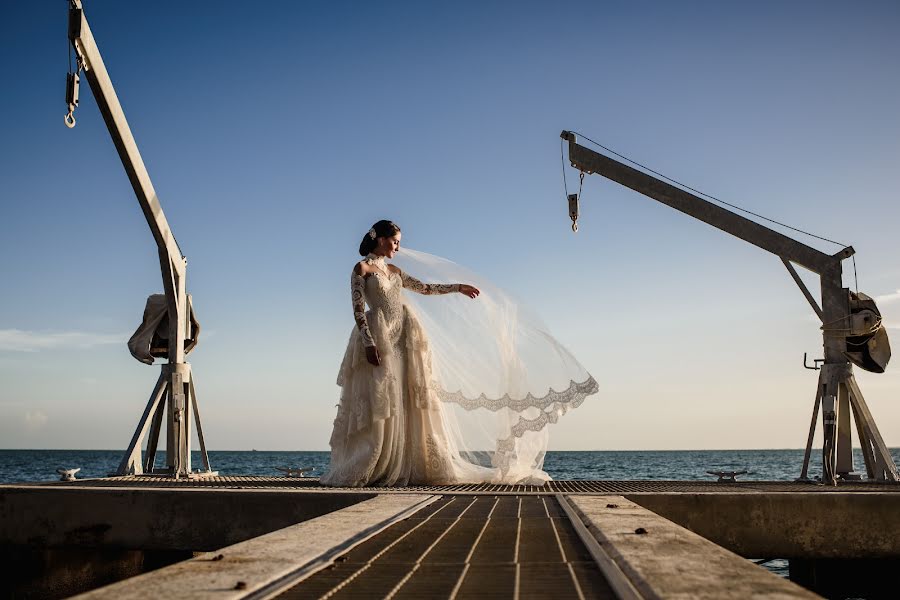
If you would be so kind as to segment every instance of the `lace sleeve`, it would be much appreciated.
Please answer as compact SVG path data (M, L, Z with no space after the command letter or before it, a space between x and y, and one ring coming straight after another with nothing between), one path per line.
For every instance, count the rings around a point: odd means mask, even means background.
M412 276L400 271L403 287L411 290L417 293L425 295L437 295L458 292L460 284L426 284Z
M353 272L351 274L351 295L354 319L361 334L365 346L372 347L376 345L368 325L365 310L365 302L363 293L365 286L365 278Z

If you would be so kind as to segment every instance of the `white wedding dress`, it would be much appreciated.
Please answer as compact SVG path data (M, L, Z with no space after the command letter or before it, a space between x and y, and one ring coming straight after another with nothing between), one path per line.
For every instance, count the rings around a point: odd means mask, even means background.
M319 482L328 486L395 486L490 482L542 484L550 478L542 469L547 443L547 425L597 391L597 382L537 323L522 317L522 307L508 299L502 291L448 261L403 248L394 264L409 262L431 274L450 273L480 288L483 294L476 301L455 293L456 298L443 296L459 290L459 283L425 283L405 272L391 272L382 257L370 254L364 260L377 269L367 277L351 274L351 293L357 326L351 334L337 380L342 390L332 433L330 466ZM366 361L366 346L377 347L381 364L377 368ZM428 327L441 338L429 340L423 321ZM565 385L563 392L555 391L547 382ZM419 295L420 304L407 291Z

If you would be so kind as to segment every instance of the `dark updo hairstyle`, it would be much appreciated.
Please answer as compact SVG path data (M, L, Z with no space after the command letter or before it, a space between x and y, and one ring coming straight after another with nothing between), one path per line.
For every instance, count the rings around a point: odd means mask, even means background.
M376 233L374 238L367 232L360 244L358 253L362 256L366 256L374 250L378 246L377 238L382 237L390 237L401 231L398 225L389 220L380 220L373 225L371 229Z

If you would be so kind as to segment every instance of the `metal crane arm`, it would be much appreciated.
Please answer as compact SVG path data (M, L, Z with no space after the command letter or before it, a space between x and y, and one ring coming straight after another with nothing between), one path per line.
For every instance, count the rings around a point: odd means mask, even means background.
M122 109L82 8L80 0L73 0L69 15L69 38L77 54L80 64L84 70L94 96L154 237L159 247L175 257L183 257L172 234L141 156Z
M83 69L93 94L148 224L158 247L164 287L169 306L170 341L170 361L183 362L185 330L188 323L185 286L186 262L172 233L111 81L83 10L81 0L70 0L69 19L69 39L76 53L79 67Z
M573 167L590 174L595 173L620 184L776 255L785 260L796 263L818 274L830 272L844 259L856 253L850 246L833 255L829 255L786 236L763 225L734 213L689 192L578 144L575 133L563 130L561 138L568 141L569 159Z

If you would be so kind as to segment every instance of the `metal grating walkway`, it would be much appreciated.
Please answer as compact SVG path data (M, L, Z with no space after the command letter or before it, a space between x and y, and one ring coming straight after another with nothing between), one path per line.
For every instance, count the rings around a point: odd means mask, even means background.
M617 495L647 493L713 493L852 492L900 493L900 484L888 482L842 482L836 486L824 486L820 484L784 481L740 481L733 483L718 483L714 481L634 480L625 481L605 480L555 480L539 486L476 484L392 487L333 488L320 486L317 478L302 478L247 476L221 476L199 479L174 480L160 475L134 475L96 479L88 479L71 482L52 482L20 484L30 486L60 486L122 488L187 488L288 490L306 492L415 493L461 494L511 494L515 495L564 493L569 494L613 494Z
M518 599L551 597L555 600L596 598L613 600L614 594L553 496L455 496L443 497L429 506L362 543L340 557L332 564L276 596L279 600L387 598L485 598L504 597Z

